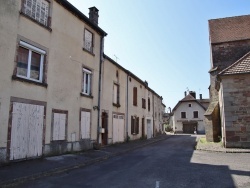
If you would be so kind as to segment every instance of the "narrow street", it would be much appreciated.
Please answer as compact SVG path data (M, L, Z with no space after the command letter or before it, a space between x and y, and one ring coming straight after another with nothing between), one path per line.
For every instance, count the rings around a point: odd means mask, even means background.
M18 187L73 187L118 188L139 187L146 188L187 187L250 187L250 165L249 161L250 157L250 153L222 153L198 151L194 150L196 140L196 136L184 135L175 135L168 139L157 143L149 145L122 155L109 159L105 161L57 175L28 182Z

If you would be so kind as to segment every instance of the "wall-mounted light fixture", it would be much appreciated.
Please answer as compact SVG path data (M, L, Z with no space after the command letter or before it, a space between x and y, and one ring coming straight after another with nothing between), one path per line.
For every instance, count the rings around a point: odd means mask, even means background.
M97 106L93 106L93 110L99 110L99 107Z

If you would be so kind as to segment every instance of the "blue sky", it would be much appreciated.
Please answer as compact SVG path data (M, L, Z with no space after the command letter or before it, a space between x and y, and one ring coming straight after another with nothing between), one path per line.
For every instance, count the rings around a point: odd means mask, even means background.
M250 1L244 0L161 0L68 0L82 12L87 16L89 12L88 8L94 6L99 9L99 26L109 34L105 39L105 44L104 48L105 54L115 60L118 56L117 62L125 68L137 75L140 79L148 81L149 87L162 96L166 107L174 107L178 101L182 99L187 88L191 91L196 91L197 94L203 94L203 98L208 98L209 94L208 90L209 84L210 54L208 24L208 20L212 19L235 16L250 14Z

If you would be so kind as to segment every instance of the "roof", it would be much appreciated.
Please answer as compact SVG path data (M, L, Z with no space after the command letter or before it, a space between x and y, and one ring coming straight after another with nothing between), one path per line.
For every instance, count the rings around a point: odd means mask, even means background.
M224 75L241 74L250 73L250 52L249 52L246 54L241 58L230 66L220 72L219 75Z
M105 59L106 59L111 63L121 69L126 73L127 73L127 75L132 77L133 78L148 89L148 90L154 94L160 99L162 100L163 99L162 96L159 95L153 90L149 87L148 88L148 84L147 82L142 80L134 74L128 70L126 69L116 62L111 58L105 54L103 54ZM162 103L162 105L166 107L165 104Z
M250 15L242 15L244 16L239 16L231 17L216 19L209 20L209 24L210 42L213 43L217 43L233 41L241 40L250 39L250 34L249 30L250 26Z
M174 112L181 104L181 103L190 102L195 102L205 110L207 109L196 99L189 93L189 94L185 96L182 100L181 99L173 109ZM206 99L201 99L204 100Z
M80 11L70 3L66 0L54 0L61 5L75 16L87 24L93 29L99 33L100 35L105 36L108 34L104 31L97 25L90 21L91 20Z

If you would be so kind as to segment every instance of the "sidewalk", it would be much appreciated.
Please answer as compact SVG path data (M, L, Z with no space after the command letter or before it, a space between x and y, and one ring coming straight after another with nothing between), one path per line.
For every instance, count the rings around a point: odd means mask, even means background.
M164 140L170 137L172 137L168 135L163 134L151 139L145 140L141 140L131 141L127 143L117 144L106 146L99 149L101 150L89 150L81 153L56 156L19 162L13 163L8 164L10 165L0 167L0 187L14 186L16 184L24 182L30 180L48 176L60 173L79 168L102 161L107 159L130 151L151 144Z

